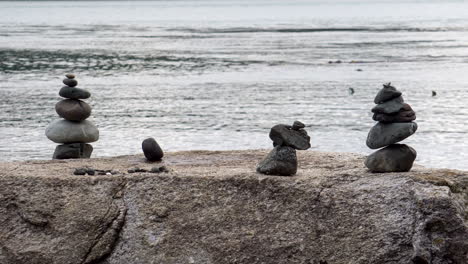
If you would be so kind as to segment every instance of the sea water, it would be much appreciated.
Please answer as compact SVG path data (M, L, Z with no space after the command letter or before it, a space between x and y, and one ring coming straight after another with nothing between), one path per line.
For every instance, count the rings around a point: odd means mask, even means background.
M304 122L311 137L312 150L372 154L365 144L368 131L375 123L372 119L373 98L384 83L390 82L403 92L404 99L417 113L418 132L403 142L418 150L417 163L427 166L468 169L468 1L306 1L234 0L192 1L0 1L0 160L50 159L56 145L45 137L44 131L49 122L59 118L54 109L65 73L76 73L79 87L88 89L93 95L87 102L94 108L90 119L100 128L100 140L94 144L94 157L141 153L141 140L153 136L166 151L205 149L218 150L272 148L272 142L268 137L269 129L277 123L292 124L296 119Z

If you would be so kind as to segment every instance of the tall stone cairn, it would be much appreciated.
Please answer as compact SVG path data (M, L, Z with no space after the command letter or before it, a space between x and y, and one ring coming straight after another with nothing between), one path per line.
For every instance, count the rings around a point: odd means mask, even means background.
M89 143L99 140L99 131L95 125L87 119L90 115L92 110L89 104L82 100L87 99L92 95L87 90L76 87L78 83L74 74L66 74L63 83L67 86L63 86L59 92L60 96L66 98L60 101L55 105L55 109L58 115L63 118L51 122L46 129L45 134L51 141L62 144L57 146L53 155L53 159L67 159L90 158L93 148Z
M404 144L394 144L407 138L416 132L418 126L414 121L417 117L409 104L404 103L402 93L388 83L379 91L374 101L377 105L372 110L373 114L373 120L378 122L369 132L366 143L369 148L374 149L383 148L368 156L365 161L366 167L372 172L406 172L411 169L417 154L414 149Z

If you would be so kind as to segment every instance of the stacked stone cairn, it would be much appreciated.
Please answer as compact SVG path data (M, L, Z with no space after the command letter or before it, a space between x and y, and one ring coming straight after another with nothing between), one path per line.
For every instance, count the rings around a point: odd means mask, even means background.
M296 150L305 150L311 147L310 142L310 138L305 129L305 125L299 121L295 121L292 126L281 124L276 125L271 128L269 136L273 143L274 149L257 165L257 172L268 175L289 176L296 174L298 164Z
M383 148L366 157L365 166L372 172L405 172L411 169L417 154L414 149L404 144L394 144L407 138L416 132L417 128L417 124L413 122L416 118L415 113L410 106L403 101L402 93L388 83L379 91L374 101L377 105L372 109L373 115L373 120L378 122L369 132L366 143L369 148L374 149Z
M58 94L65 99L58 102L55 107L57 114L64 119L56 120L49 124L45 132L47 138L54 142L62 144L57 146L53 155L53 159L67 159L90 158L93 148L89 143L99 140L99 132L95 125L87 119L91 113L91 106L82 100L92 96L87 90L81 89L76 87L78 83L74 74L67 74L63 82L66 86L62 87Z

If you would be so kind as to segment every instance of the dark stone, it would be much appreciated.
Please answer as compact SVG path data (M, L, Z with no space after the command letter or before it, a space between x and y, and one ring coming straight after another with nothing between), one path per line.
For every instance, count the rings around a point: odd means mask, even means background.
M310 138L307 133L304 129L294 130L291 126L279 124L272 127L269 136L272 140L274 146L289 146L295 149L301 150L305 150L311 147L310 142Z
M81 121L87 119L90 115L91 113L91 109L90 105L83 101L75 99L66 99L60 101L56 104L55 109L58 115L63 118L67 120L74 121Z
M77 86L78 83L77 80L73 79L67 79L69 78L65 79L64 78L63 83L66 85L70 87L74 87Z
M292 129L294 130L298 130L304 128L305 128L305 124L303 124L303 123L299 121L295 121L293 124Z
M400 96L385 102L377 105L371 110L373 113L377 113L392 114L399 112L403 107L404 106L403 102L404 102L403 98Z
M92 176L96 174L95 173L96 171L94 169L88 168L86 172L87 174Z
M57 146L53 155L53 159L69 159L90 158L91 155L93 150L93 149L92 145L88 144L80 143L72 143L70 144L65 144L59 145Z
M86 174L86 170L88 169L84 168L78 168L72 173L75 175L84 175Z
M385 102L398 97L402 95L402 93L388 83L389 84L384 84L382 89L379 91L374 100L375 103L377 104L381 104Z
M378 121L384 123L389 123L408 122L415 121L416 117L415 113L412 109L410 105L406 104L404 104L402 108L398 113L389 115L387 114L381 114L375 113L373 116L373 120Z
M60 89L59 94L62 97L72 99L86 99L90 97L92 95L87 90L79 88L73 87L65 86Z
M410 122L408 123L392 123L388 124L382 123L377 123L369 132L366 143L368 147L372 149L376 149L396 143L403 140L408 137L415 133L417 129L417 124L414 122Z
M367 157L365 161L365 166L372 172L406 172L410 170L417 155L416 151L412 148L404 144L393 144L386 147L375 152Z
M142 149L146 158L150 161L159 161L163 158L164 154L161 148L154 138L146 138L142 143Z
M257 172L269 175L288 176L296 175L298 162L297 161L296 151L294 148L287 146L276 146L265 158L265 159L260 162L257 167Z
M75 77L75 75L70 73L68 74L66 74L65 77L67 77L69 79L74 79Z

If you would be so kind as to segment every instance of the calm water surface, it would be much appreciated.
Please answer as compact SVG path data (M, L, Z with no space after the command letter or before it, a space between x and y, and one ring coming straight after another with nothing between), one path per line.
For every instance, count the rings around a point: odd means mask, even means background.
M100 128L101 139L93 144L95 157L140 153L141 140L152 135L166 151L201 149L216 150L270 148L269 128L278 123L305 122L312 139L312 150L371 153L365 144L367 133L374 124L370 110L374 106L373 98L384 82L391 82L402 91L405 99L417 113L419 131L404 142L418 150L417 162L426 166L468 169L468 1L235 1L122 1L84 2L74 1L0 2L0 160L50 159L56 145L45 137L44 131L47 124L58 117L54 109L63 76L67 72L76 73L80 87L91 90L92 121ZM355 89L355 95L348 94L349 86ZM432 89L438 92L436 97L431 96ZM338 59L344 63L327 63Z

